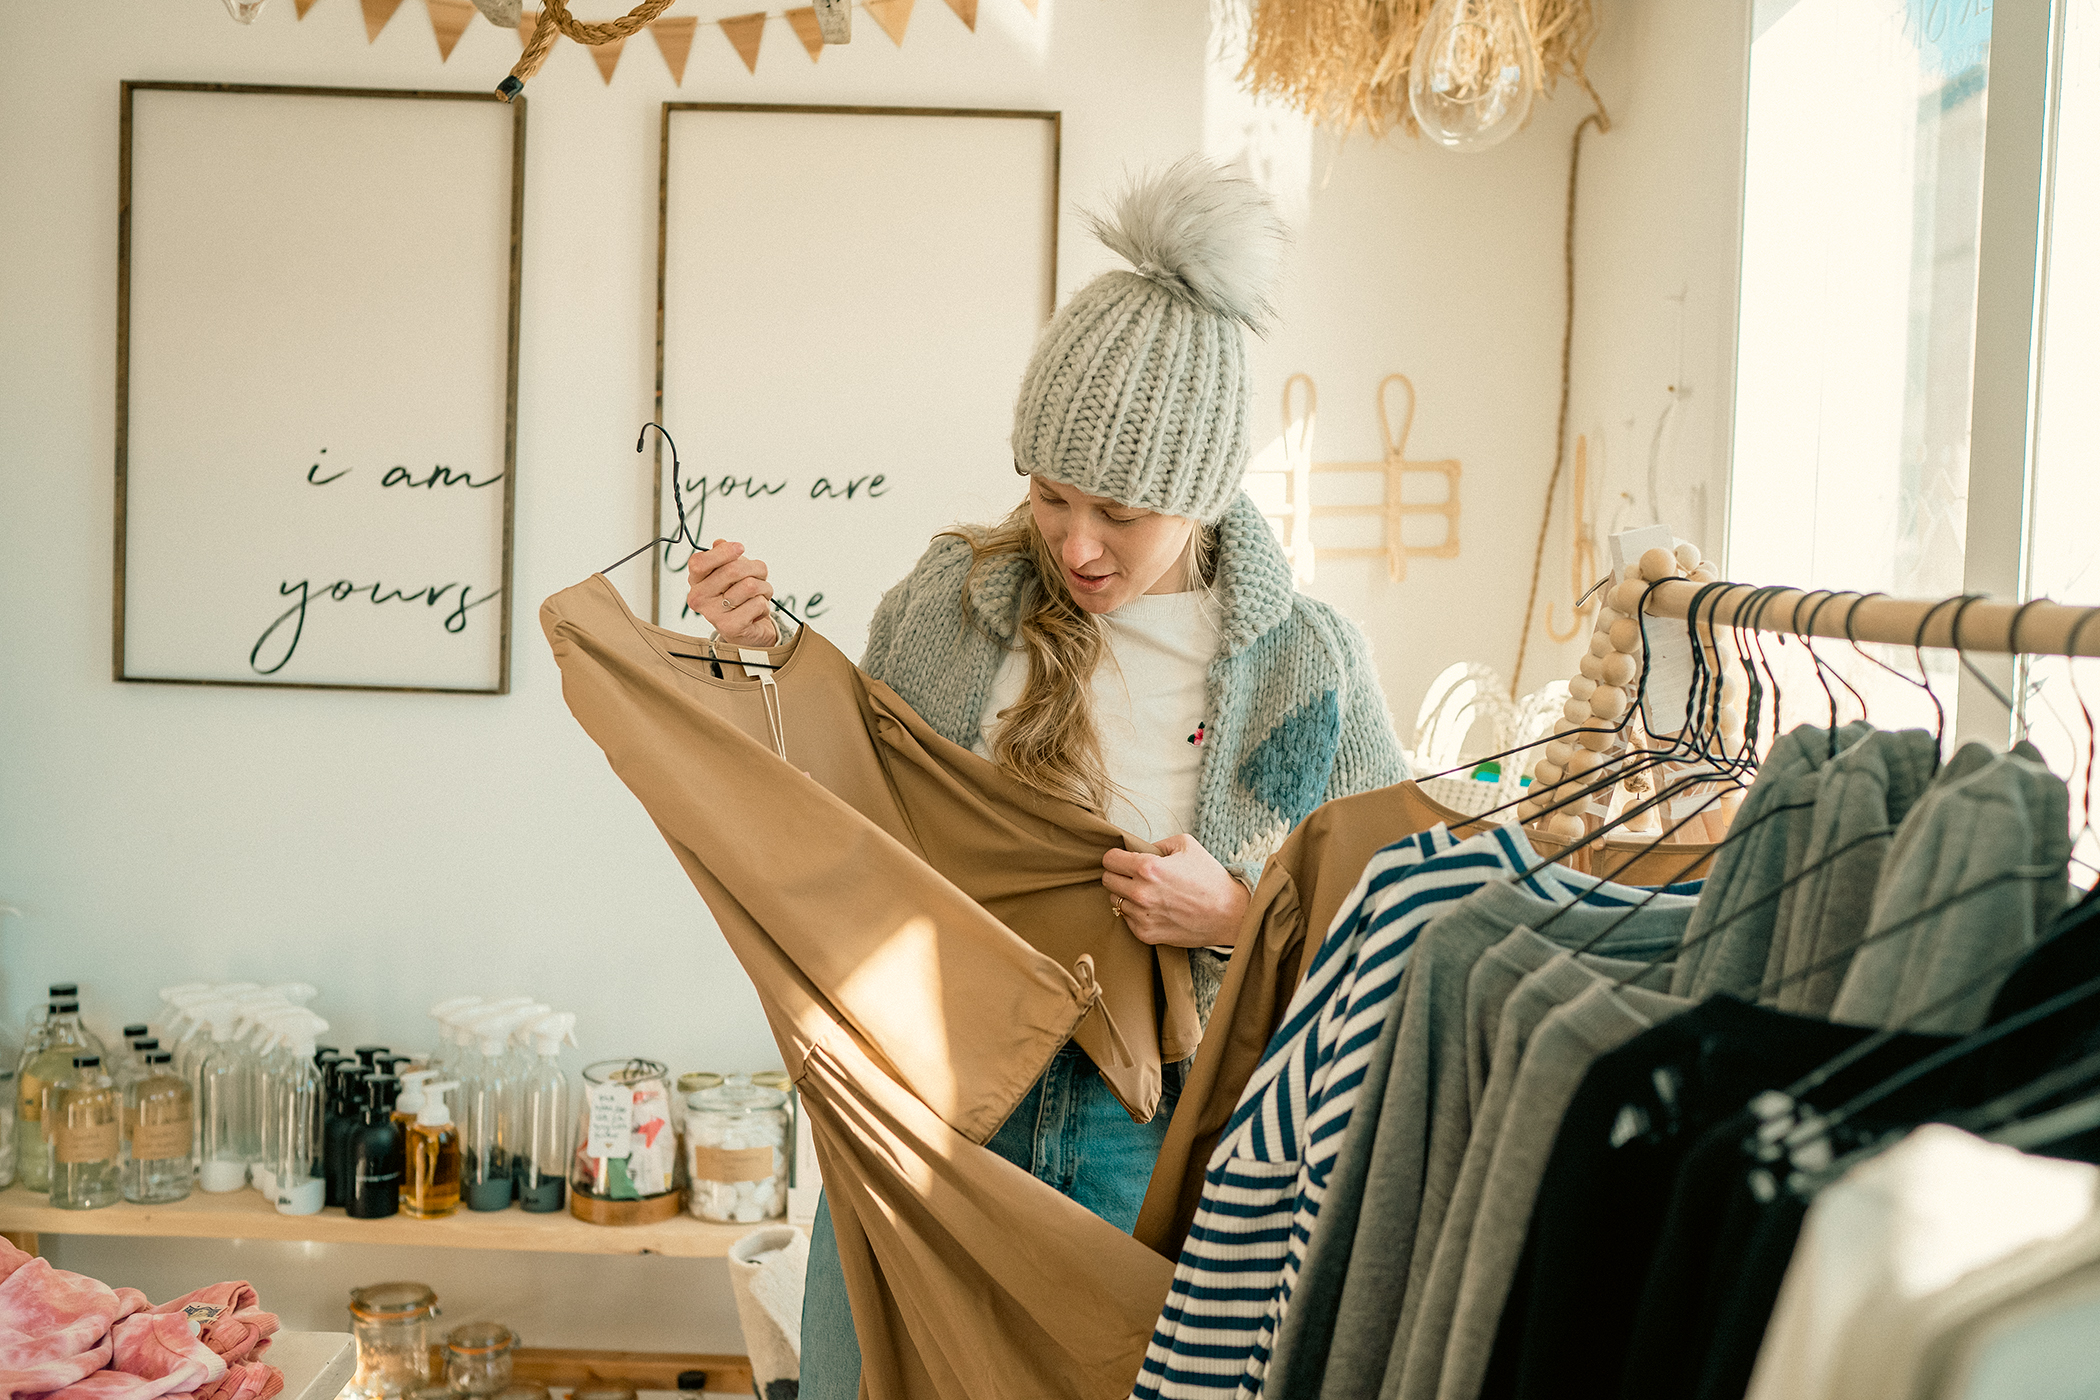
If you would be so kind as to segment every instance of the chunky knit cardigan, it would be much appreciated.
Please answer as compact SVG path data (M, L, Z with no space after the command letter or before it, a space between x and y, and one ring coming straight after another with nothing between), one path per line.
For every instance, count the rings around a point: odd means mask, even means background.
M1250 884L1291 829L1321 803L1401 781L1409 776L1362 632L1332 608L1295 591L1287 560L1259 509L1242 492L1219 523L1215 582L1222 610L1220 652L1210 668L1194 837ZM862 669L892 686L938 733L966 747L976 740L1002 654L1014 645L1026 590L1034 587L1032 564L1024 554L1009 555L987 566L963 598L973 555L963 539L937 537L911 572L882 598L874 614ZM1193 957L1198 1008L1207 1019L1223 964L1213 954Z

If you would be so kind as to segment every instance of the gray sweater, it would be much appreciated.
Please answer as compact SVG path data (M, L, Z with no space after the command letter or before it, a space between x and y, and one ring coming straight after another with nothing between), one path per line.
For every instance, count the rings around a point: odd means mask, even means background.
M1397 783L1409 776L1364 638L1358 628L1330 607L1296 592L1287 560L1257 506L1242 492L1218 526L1216 586L1222 611L1220 652L1211 666L1194 835L1212 854L1251 883L1290 830L1322 802ZM988 565L963 598L972 558L967 542L945 535L934 541L910 573L884 596L875 611L861 668L894 688L938 733L966 747L976 740L1003 651L1015 646L1019 615L1035 587L1032 563L1018 554ZM1223 960L1199 950L1191 959L1198 1008L1207 1018Z

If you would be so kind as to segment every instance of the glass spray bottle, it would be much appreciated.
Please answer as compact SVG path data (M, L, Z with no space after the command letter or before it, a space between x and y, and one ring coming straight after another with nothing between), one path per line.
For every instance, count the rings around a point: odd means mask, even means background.
M233 1013L230 1008L219 1013L212 1023L212 1047L199 1066L199 1185L207 1193L231 1192L247 1184L248 1168L258 1152L254 1105L249 1098L250 1085L246 1062L233 1038Z
M313 1012L297 1008L283 1014L277 1024L282 1043L273 1061L267 1114L273 1155L267 1162L273 1201L280 1214L299 1215L316 1213L324 1202L324 1184L321 1178L322 1078L313 1041L329 1024Z
M482 1017L475 1022L476 1053L462 1076L461 1098L462 1198L471 1211L503 1210L511 1204L515 1188L510 1157L515 1132L510 1114L514 1095L507 1054L509 1035L522 1021L533 1018L534 1007L506 1010Z
M557 1061L562 1044L574 1045L574 1013L554 1013L535 1020L530 1027L536 1062L523 1082L513 1163L520 1206L528 1212L554 1212L564 1208L572 1121L568 1078Z

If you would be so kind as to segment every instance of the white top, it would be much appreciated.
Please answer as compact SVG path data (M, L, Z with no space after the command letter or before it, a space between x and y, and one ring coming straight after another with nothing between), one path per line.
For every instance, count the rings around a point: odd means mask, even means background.
M1152 840L1193 831L1203 747L1197 735L1206 718L1208 671L1219 650L1221 630L1214 601L1202 591L1141 595L1101 618L1107 629L1108 651L1091 681L1095 718L1107 775L1117 790L1106 818L1133 834ZM1028 661L1025 649L1004 654L980 725L975 751L989 758L1001 711L1016 703L1026 685Z
M1818 1195L1805 1220L1761 1347L1748 1391L1749 1400L1844 1400L1887 1393L1880 1382L1908 1369L1909 1348L1894 1344L1902 1312L1976 1271L2023 1249L2070 1232L2091 1214L2100 1172L2090 1165L2031 1156L1944 1125L1926 1124L1890 1149L1862 1163Z

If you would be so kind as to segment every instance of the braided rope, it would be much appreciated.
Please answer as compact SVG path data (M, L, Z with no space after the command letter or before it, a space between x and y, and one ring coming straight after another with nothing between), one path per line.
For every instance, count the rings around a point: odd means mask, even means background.
M496 90L507 101L522 91L523 85L541 69L559 33L582 45L599 46L629 37L662 15L675 0L643 0L624 17L598 22L579 21L569 13L565 0L544 0L536 25L511 73Z
M1575 217L1580 157L1584 134L1593 127L1601 134L1611 131L1610 119L1598 95L1585 78L1577 77L1597 109L1578 123L1571 140L1563 239L1565 302L1554 462L1545 491L1545 501L1535 549L1528 592L1510 683L1510 697L1517 697L1527 652L1555 496L1565 462L1572 365L1572 342L1575 313Z

